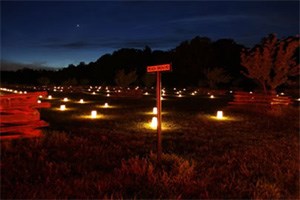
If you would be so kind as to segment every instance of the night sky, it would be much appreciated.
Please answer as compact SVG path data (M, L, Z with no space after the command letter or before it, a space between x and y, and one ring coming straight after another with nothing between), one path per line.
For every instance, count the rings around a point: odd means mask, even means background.
M196 36L210 37L213 41L223 38L232 38L238 43L250 47L259 43L261 39L271 33L276 33L279 38L283 37L299 35L299 1L211 1L193 1L189 2L177 1L172 2L168 1L161 2L157 1L115 1L111 2L99 1L84 2L80 1L57 1L49 2L37 1L29 2L25 1L9 2L1 2L1 69L12 69L24 66L31 66L61 68L66 67L70 64L77 64L82 61L88 63L96 60L103 55L122 48L135 48L142 49L147 45L153 50L169 50L175 47L185 40L190 40Z

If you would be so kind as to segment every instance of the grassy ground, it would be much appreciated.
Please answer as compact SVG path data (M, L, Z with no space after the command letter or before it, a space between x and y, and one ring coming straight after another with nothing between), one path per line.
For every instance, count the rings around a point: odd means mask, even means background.
M299 111L297 107L287 109L281 117L241 112L235 112L226 108L231 96L218 96L214 99L210 99L206 96L187 96L180 98L169 96L163 102L163 154L161 167L157 166L156 159L156 132L147 126L152 116L151 112L155 102L154 96L145 96L139 99L113 99L99 95L75 94L65 94L59 93L53 95L55 99L51 100L52 108L41 110L41 118L50 123L50 127L44 129L44 137L33 139L6 141L1 141L1 198L6 199L16 198L20 199L31 198L43 199L47 198L75 198L79 199L94 198L138 198L207 199L299 199ZM227 120L217 120L212 117L218 109L223 109ZM89 119L90 110L97 110L100 115L99 119ZM60 104L66 104L70 110L62 111L57 110ZM86 104L77 104L80 97L90 101ZM65 103L60 100L65 96L72 100ZM105 108L101 107L106 101L113 107Z

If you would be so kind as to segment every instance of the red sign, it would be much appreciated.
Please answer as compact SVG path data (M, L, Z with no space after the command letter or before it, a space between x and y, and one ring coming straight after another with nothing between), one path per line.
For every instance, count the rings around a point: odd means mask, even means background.
M147 68L147 72L151 72L164 71L171 71L171 64L161 64L163 65L148 66Z

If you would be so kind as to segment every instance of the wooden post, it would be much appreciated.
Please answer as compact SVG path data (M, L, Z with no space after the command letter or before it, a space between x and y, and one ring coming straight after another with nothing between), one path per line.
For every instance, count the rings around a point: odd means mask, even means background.
M157 102L157 161L160 166L161 161L162 147L161 131L162 119L161 112L162 108L161 99L161 72L159 71L157 71L157 86L156 90Z
M162 124L162 117L161 113L162 109L161 98L161 72L164 71L171 71L171 64L160 64L162 65L148 66L147 67L147 72L150 73L156 72L157 79L156 80L156 95L157 101L156 99L157 109L157 161L159 167L161 164L162 146L162 138L161 134Z

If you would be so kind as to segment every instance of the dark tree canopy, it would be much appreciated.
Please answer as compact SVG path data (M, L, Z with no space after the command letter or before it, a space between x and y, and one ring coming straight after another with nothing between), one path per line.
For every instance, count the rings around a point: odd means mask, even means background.
M191 40L184 41L173 49L167 51L153 50L147 45L143 49L123 48L115 51L111 54L105 54L95 61L89 63L81 62L77 65L71 64L64 68L57 71L52 71L25 69L14 72L2 71L1 83L12 83L38 85L43 84L65 84L71 84L84 85L88 84L95 85L110 85L123 84L119 81L116 82L116 73L119 77L118 80L122 80L127 75L134 71L136 75L136 80L130 84L148 86L153 84L151 78L147 77L146 66L167 63L172 63L172 72L163 74L163 83L165 87L178 86L190 86L221 87L225 88L232 87L254 86L254 82L247 81L247 78L239 73L244 69L241 65L241 51L246 48L238 44L233 39L221 39L213 42L210 38L197 36ZM242 63L245 67L245 58L242 57ZM253 53L257 47L248 51ZM284 50L287 48L283 45L280 49ZM299 60L297 53L294 57ZM288 38L283 44L287 44Z

